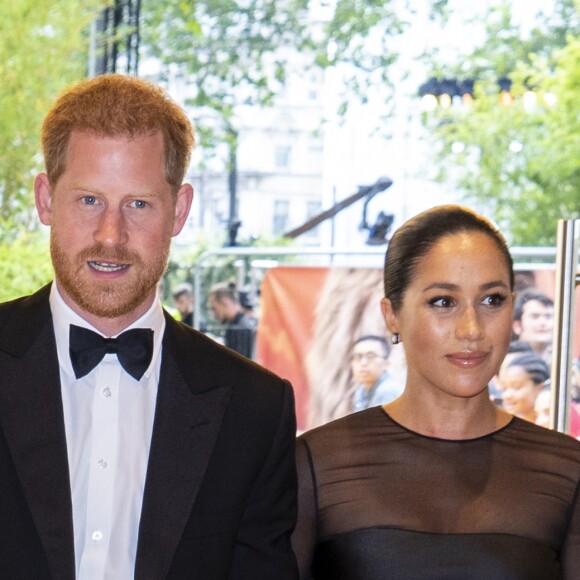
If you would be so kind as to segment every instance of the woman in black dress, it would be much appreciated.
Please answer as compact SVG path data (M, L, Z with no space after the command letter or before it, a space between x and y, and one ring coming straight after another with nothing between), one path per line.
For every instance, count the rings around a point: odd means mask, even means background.
M507 413L491 402L486 385L497 372L510 342L513 299L513 263L504 239L490 222L462 206L441 206L419 214L399 229L390 241L385 262L385 297L381 303L384 319L395 340L403 342L407 361L407 380L404 393L392 403L359 412L307 432L298 439L297 460L300 484L299 517L293 540L302 579L347 580L571 580L580 578L580 443L567 436L537 426Z

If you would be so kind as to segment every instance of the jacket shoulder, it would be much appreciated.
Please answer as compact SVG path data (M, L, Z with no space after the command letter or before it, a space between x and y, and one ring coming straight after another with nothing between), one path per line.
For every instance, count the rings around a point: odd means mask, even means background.
M22 297L0 304L0 349L17 355L21 350L26 348L39 334L51 316L49 300L50 290L50 283L32 295Z

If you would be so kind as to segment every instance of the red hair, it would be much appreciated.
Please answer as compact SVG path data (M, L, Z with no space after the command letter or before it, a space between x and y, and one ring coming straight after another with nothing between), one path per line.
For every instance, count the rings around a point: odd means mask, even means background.
M195 139L193 129L185 112L161 88L137 78L116 74L108 74L81 82L65 90L58 98L46 116L42 128L42 144L47 175L50 183L54 186L65 170L68 145L73 131L87 132L106 137L134 137L162 132L163 137L166 180L176 192L181 185L188 166Z

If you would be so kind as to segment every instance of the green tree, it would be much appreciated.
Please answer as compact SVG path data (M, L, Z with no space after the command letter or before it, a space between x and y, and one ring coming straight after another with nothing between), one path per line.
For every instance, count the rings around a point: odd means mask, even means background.
M87 28L97 9L104 5L104 0L19 0L15 2L4 1L0 3L0 241L12 242L22 229L29 229L36 221L33 210L32 180L35 172L40 169L39 136L41 121L50 103L64 86L83 77L86 73L88 42Z
M520 31L513 24L508 4L503 4L491 10L487 20L487 41L468 55L461 55L460 63L445 72L449 76L476 78L475 97L471 108L452 107L427 115L426 122L435 140L441 179L454 181L465 194L465 199L488 209L506 232L513 245L554 245L557 219L580 218L580 119L578 115L578 93L580 89L580 46L578 13L572 1L556 1L555 15L539 20L527 39L522 39ZM501 106L498 94L497 79L503 75L511 80L512 104Z
M32 293L52 279L53 274L45 231L23 232L13 241L0 243L0 302L12 299Z
M290 52L301 54L305 68L340 66L346 88L342 109L353 95L364 100L370 87L378 83L389 84L388 71L396 56L388 40L401 32L410 12L405 2L402 9L394 10L402 3L386 0L338 0L323 21L313 22L309 17L309 0L203 0L195 1L169 0L163 2L144 0L142 6L142 45L145 53L159 59L164 66L162 76L177 75L192 89L189 104L196 108L196 123L201 142L207 147L216 142L226 142L232 134L232 115L237 105L248 104L269 105L283 86L288 72L287 61Z

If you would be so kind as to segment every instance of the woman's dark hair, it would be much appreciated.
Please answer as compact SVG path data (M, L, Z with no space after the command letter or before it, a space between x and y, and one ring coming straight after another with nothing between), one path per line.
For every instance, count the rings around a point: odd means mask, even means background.
M405 291L412 282L418 263L441 238L461 232L478 232L487 235L493 240L504 257L510 280L510 291L514 286L513 261L504 237L489 220L465 207L457 205L441 205L425 211L410 219L396 231L389 242L385 259L384 274L384 283L385 297L389 298L395 312L400 309Z
M508 347L507 354L515 354L517 353L522 354L532 352L534 352L532 347L529 342L516 339L510 342Z
M507 364L508 368L513 367L522 367L536 385L545 383L550 378L550 371L549 367L542 357L533 351L532 353L527 353L516 357Z

